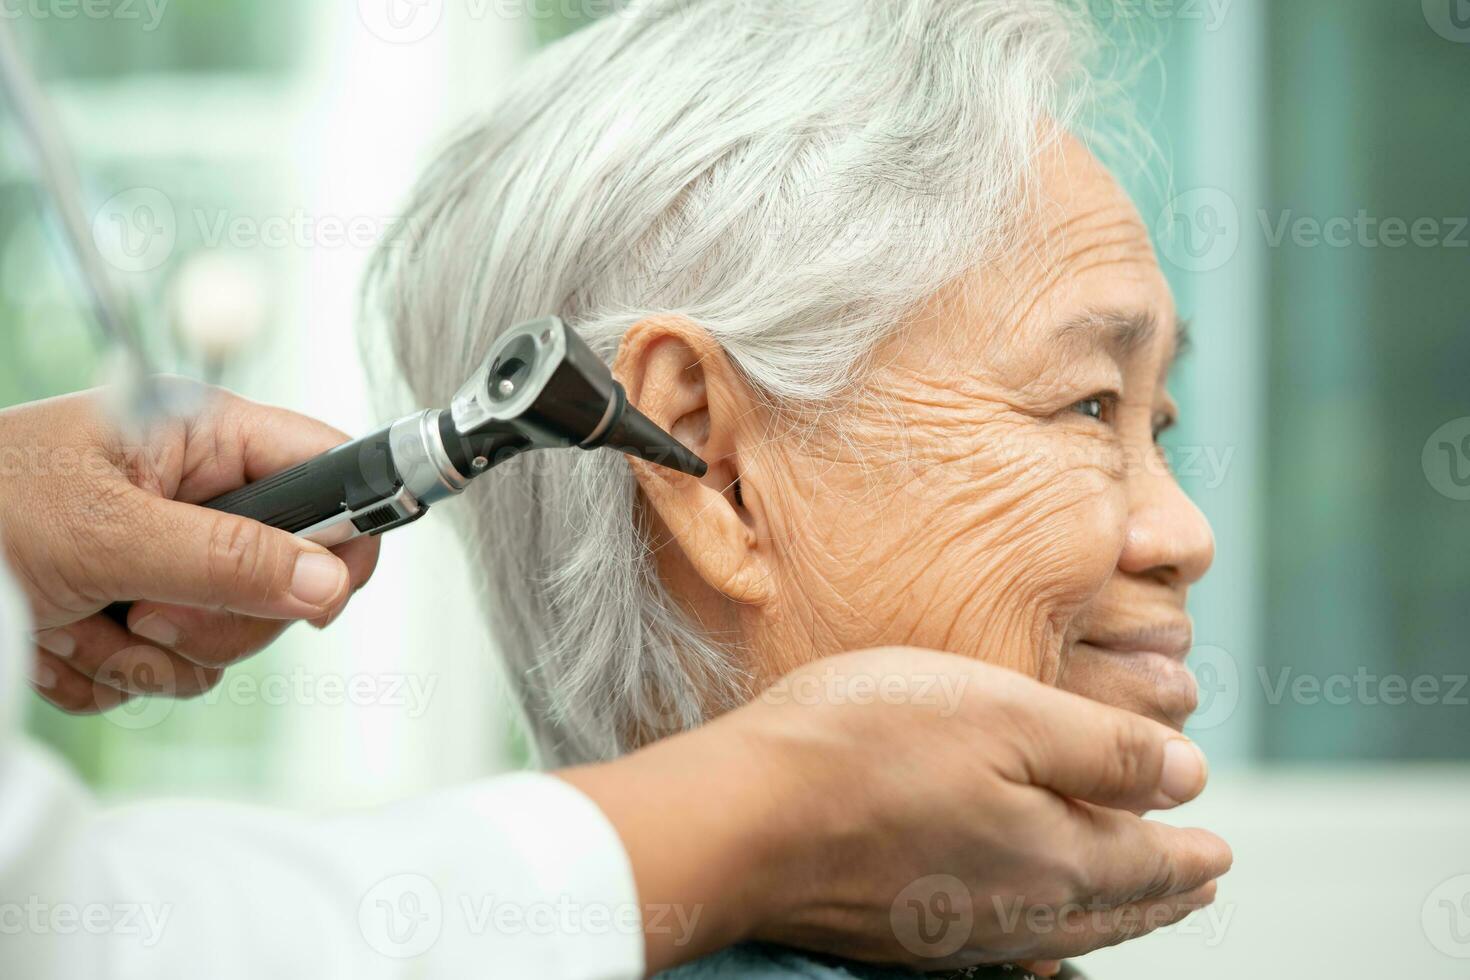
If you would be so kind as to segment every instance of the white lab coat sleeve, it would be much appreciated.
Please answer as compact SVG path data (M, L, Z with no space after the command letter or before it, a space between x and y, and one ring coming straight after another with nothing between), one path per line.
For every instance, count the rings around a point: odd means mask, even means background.
M628 856L610 823L590 799L550 774L528 773L487 780L407 804L355 816L321 819L242 806L152 802L102 809L56 757L22 735L19 719L29 653L20 598L0 567L0 977L33 980L168 980L172 978L358 980L473 977L546 980L622 980L644 975L643 924Z

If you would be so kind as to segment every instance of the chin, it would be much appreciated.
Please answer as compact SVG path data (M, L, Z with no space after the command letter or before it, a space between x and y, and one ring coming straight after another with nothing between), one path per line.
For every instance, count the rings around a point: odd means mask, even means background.
M1064 655L1057 686L1077 694L1142 715L1181 732L1198 705L1198 689L1193 676L1184 665L1183 656L1174 652L1144 651L1120 651L1080 641L1071 645Z

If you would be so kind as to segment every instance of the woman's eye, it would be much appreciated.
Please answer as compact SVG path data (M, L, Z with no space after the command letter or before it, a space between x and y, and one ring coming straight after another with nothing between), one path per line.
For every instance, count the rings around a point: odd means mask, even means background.
M1074 412L1111 424L1117 399L1115 395L1105 393L1096 395L1075 403L1071 408Z
M1153 430L1153 440L1157 443L1163 435L1175 426L1176 420L1172 414L1164 413L1160 413L1154 417L1152 426Z

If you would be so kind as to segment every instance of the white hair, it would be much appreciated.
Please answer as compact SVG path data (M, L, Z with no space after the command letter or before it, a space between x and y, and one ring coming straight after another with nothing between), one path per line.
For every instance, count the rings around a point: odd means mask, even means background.
M867 355L918 304L948 282L995 257L1011 241L1031 184L1032 165L1046 133L1070 125L1083 101L1096 35L1085 12L1061 0L669 0L622 10L542 52L502 102L445 150L420 181L395 240L380 250L368 280L367 302L418 405L442 405L508 326L549 313L560 315L609 361L628 327L654 314L687 318L715 338L757 393L775 405L814 406L855 389ZM472 555L478 556L491 627L532 726L544 762L560 764L613 757L646 736L688 727L750 696L739 649L727 638L709 636L679 611L661 585L637 522L635 483L625 459L613 453L558 452L520 457L481 479L459 507Z

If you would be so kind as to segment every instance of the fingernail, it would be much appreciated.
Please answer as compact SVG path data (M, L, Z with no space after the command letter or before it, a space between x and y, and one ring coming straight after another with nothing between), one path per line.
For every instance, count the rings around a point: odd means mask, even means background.
M1203 753L1191 740L1175 738L1167 743L1164 752L1164 760L1159 787L1162 794L1175 804L1182 803L1198 795L1206 780L1208 765Z
M324 630L336 620L345 607L339 607L338 609L321 617L309 621L311 625L318 630Z
M295 565L291 587L291 595L298 600L313 605L323 605L339 594L346 582L346 567L332 555L304 551L298 558Z
M174 647L180 639L180 630L160 613L155 612L147 615L141 619L131 628L131 632L137 635L166 647Z
M51 689L56 685L58 678L56 671L50 665L40 662L34 662L31 668L31 679L34 686L43 689Z
M42 632L35 635L35 641L41 648L54 655L63 658L69 658L75 652L76 642L74 637L64 630L57 629Z

